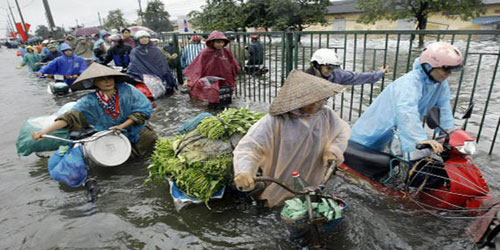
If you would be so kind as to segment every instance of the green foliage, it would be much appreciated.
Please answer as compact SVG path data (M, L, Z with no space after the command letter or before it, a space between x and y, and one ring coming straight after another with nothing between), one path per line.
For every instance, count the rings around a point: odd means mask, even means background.
M224 124L217 118L213 116L208 117L204 118L198 126L197 129L200 134L210 139L215 140L221 139L225 136L230 136L237 132L242 134L246 134L249 128L261 118L265 113L257 113L250 111L246 108L240 109L229 108L217 115L224 123Z
M243 28L244 16L242 12L241 1L233 0L207 0L205 5L201 7L202 11L193 11L188 14L190 21L194 26L206 31L220 30L225 31L237 31L238 28Z
M168 31L172 31L173 27L169 19L170 15L165 9L164 3L160 0L153 0L149 1L145 12L142 13L145 25L156 32Z
M115 10L110 10L105 20L104 27L109 30L114 29L120 30L121 28L129 26L126 21L122 12L119 8Z
M229 180L232 176L232 153L227 153L211 156L204 160L191 162L184 157L179 156L175 156L177 149L186 135L181 135L171 139L159 139L155 145L155 149L151 157L151 163L148 168L150 176L145 182L145 184L154 180L164 181L167 177L175 180L177 187L187 195L198 199L204 201L206 205L211 195L221 189ZM265 114L252 112L247 109L237 109L229 108L217 115L226 123L227 134L231 135L237 133L245 134L251 126ZM217 140L222 138L226 135L226 131L220 120L213 116L203 119L197 128L198 132L206 137L213 140Z
M469 0L465 1L461 0L448 0L444 1L430 0L365 0L363 1L358 1L358 8L362 10L363 12L358 20L359 22L368 23L373 23L378 20L394 20L411 18L415 18L418 24L417 29L426 29L427 19L430 13L442 12L450 18L453 19L460 18L464 20L469 20L478 16L485 12L481 0ZM333 4L335 7L335 2Z
M275 21L273 26L280 30L292 29L301 31L309 25L318 23L325 24L327 23L325 16L327 8L330 4L330 0L272 0L270 6L270 15Z
M279 30L294 29L301 30L311 24L320 23L324 24L327 23L325 16L327 8L330 4L329 0L250 0L246 1L240 0L207 0L205 5L202 6L202 11L193 11L188 14L190 21L194 26L206 31L219 30L230 30L235 31L249 27L259 27L268 28L273 27Z

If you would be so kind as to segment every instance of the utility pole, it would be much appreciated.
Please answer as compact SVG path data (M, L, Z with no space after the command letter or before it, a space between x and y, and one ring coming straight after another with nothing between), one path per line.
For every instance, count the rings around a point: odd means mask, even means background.
M12 20L14 24L15 27L16 22L14 16L9 2L7 0L9 10L11 15Z
M13 22L15 21L11 21L11 17L10 17L8 12L7 9L5 9L7 14L7 18L9 26L9 29L10 27L11 31L15 31L15 24Z
M21 20L24 30L25 34L26 32L26 37L28 37L28 31L26 26L24 20L20 7L19 8L18 0L15 0L16 5L18 9Z
M47 19L51 32L53 32L55 28L55 25L51 11L48 1L49 0L43 0L43 4L45 9Z
M139 6L139 14L141 22L141 25L144 25L143 16L142 11L141 0L138 0Z
M99 11L98 13L97 11L98 16L99 24L100 22L100 27L102 27L103 26L102 21L100 15Z

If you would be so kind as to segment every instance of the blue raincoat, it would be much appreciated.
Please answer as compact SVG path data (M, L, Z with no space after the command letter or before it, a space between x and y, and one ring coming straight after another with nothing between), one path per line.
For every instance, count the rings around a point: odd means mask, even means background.
M134 78L138 79L143 80L143 75L147 74L159 77L166 85L168 92L172 92L177 85L177 81L173 75L163 53L154 45L151 42L145 45L139 43L132 51L130 55L130 62L128 68L127 74L131 75Z
M98 98L96 92L91 93L78 100L72 110L75 110L83 114L89 124L94 126L96 130L101 131L107 130L111 127L119 125L126 121L131 114L137 112L145 114L149 120L152 113L152 106L150 101L140 92L134 87L128 84L120 83L116 84L119 96L119 116L114 119L108 114L106 114L104 109L98 104ZM127 127L123 134L129 139L131 143L137 143L139 140L139 131L147 124L145 123L138 125L134 125Z
M429 109L434 106L439 107L441 112L440 121L440 126L446 130L454 128L454 120L450 103L451 95L447 79L440 83L434 81L426 74L417 58L414 62L412 71L399 78L387 87L376 99L356 122L353 127L350 140L376 150L382 151L393 138L393 127L397 128L401 143L403 152L411 152L416 150L416 142L429 139L422 125L422 120Z
M51 75L57 74L66 76L79 75L85 70L88 66L86 62L82 57L74 55L68 56L63 53L62 52L62 56L56 58L49 63L49 64L42 68L39 72L43 74L53 74ZM62 51L72 48L68 44L64 43L60 46ZM77 79L63 79L69 86Z

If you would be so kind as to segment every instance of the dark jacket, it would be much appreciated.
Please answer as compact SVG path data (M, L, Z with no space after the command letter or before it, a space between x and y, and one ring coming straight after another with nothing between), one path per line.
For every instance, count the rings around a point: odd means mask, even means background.
M113 60L116 66L120 66L124 68L127 68L129 64L130 60L130 54L132 49L130 46L123 44L119 45L116 45L109 49L104 59L103 65L104 64L106 65Z
M42 58L41 62L43 63L48 62L49 62L60 56L62 56L62 53L61 52L56 50L54 53L50 52Z

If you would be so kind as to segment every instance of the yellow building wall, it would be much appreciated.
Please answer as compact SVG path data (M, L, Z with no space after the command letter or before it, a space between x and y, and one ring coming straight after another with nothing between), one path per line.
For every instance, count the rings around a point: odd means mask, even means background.
M343 14L327 15L328 25L323 26L321 25L313 25L305 29L307 31L333 31L333 23L335 19L345 19L345 30L398 30L398 21L390 21L384 20L378 21L373 24L365 24L356 22L360 14L356 13L351 14ZM481 30L481 25L472 23L472 20L465 21L459 18L455 19L451 19L439 13L429 15L427 30ZM486 13L481 16L500 15L500 4L486 5Z

